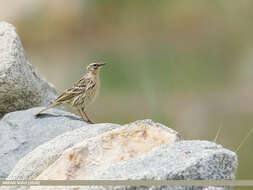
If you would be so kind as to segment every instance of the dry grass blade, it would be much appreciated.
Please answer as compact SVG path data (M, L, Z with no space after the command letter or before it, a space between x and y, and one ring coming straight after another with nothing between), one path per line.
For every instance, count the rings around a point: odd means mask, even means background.
M239 145L235 151L237 154L238 152L245 143L249 137L253 130L253 128L251 128L247 135L246 135Z
M221 124L217 131L215 138L214 139L215 144L216 143L219 136L220 136L222 126Z

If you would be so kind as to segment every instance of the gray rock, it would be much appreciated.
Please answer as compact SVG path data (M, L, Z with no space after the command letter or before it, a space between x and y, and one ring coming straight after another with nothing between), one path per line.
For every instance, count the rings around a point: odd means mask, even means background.
M18 111L6 114L0 122L0 131L1 129L0 138L0 165L1 163L0 172L0 178L6 178L17 162L20 159L26 154L31 151L39 145L65 132L82 127L86 130L87 124L81 118L73 114L63 111L55 109L52 109L47 112L48 114L41 115L41 117L37 119L34 115L43 108L41 107L22 111Z
M45 106L51 103L56 98L57 94L55 89L52 84L48 83L41 75L38 70L34 68L31 64L29 64L25 57L23 48L21 42L17 33L14 26L5 22L0 22L0 117L7 113L19 110L22 110L38 106Z
M64 151L81 142L85 142L86 140L94 138L105 132L110 131L113 129L128 128L132 125L155 125L160 128L161 128L171 134L171 137L175 137L177 139L181 138L178 133L171 129L161 124L155 123L150 120L145 120L143 121L139 121L123 126L118 125L114 124L98 124L88 125L85 127L74 130L70 132L65 133L39 146L20 160L10 174L7 179L17 179L21 180L34 179L42 173L46 169L51 165L61 156Z
M164 144L181 140L181 139L178 133L160 124L155 123L149 120L144 120L122 126L112 130L90 138L86 139L63 152L59 159L58 159L51 165L44 170L35 180L64 180L73 179L71 180L80 179L96 179L92 174L98 170L106 170L106 168L112 164L137 157L151 151L151 150Z
M39 127L42 128L46 128L42 125L51 125L45 129L48 130L52 127L59 129L65 126L70 126L73 128L79 128L72 131L67 132L39 146L20 160L10 174L7 179L15 179L20 180L35 179L40 173L51 165L54 161L60 157L65 150L80 142L84 141L89 138L93 137L110 130L120 127L120 125L112 124L98 124L86 125L83 121L79 121L79 118L70 114L66 112L61 111L52 109L49 113L59 114L48 118L46 114L42 120L40 126L34 126L35 129ZM30 111L36 112L37 108ZM34 141L36 141L36 137L33 137ZM30 125L34 125L34 123Z
M105 171L99 171L94 175L94 179L132 179L139 180L143 179L164 180L185 180L189 179L193 180L216 179L235 179L236 170L238 165L237 161L237 157L235 153L226 149L221 146L211 142L205 141L179 141L159 147L143 156L134 159L130 159L124 162L113 164ZM196 190L205 188L203 187L159 187L156 186L148 188L154 190L158 189L185 190ZM80 187L81 190L88 189L135 189L135 187ZM231 189L229 186L224 189Z
M146 179L159 180L182 180L231 179L235 179L236 170L238 165L237 158L235 153L222 147L212 142L204 141L183 141L178 133L159 124L155 123L150 120L145 120L122 126L111 124L101 124L89 125L61 135L38 147L19 161L7 179L23 179L42 179L45 177L50 176L50 172L59 171L57 175L61 175L61 171L69 167L79 175L88 158L85 155L93 154L93 150L98 157L104 151L108 150L108 145L102 149L98 147L95 149L89 147L93 142L97 144L108 141L111 136L113 147L121 146L126 148L130 146L139 148L141 146L134 143L140 141L148 146L150 142L148 139L155 140L156 135L167 136L155 129L158 128L162 130L166 133L169 131L176 136L175 142L171 142L155 147L146 153L135 156L131 156L122 161L117 161L109 162L101 167L94 168L94 171L88 174L88 179L96 179L107 180L114 179L125 180L129 179L140 180ZM230 190L230 187L190 187L176 186L172 187L162 186L153 186L151 187L140 187L140 189L150 189L154 190L158 189L179 190L200 190L209 189ZM136 189L136 187L129 186L105 187L100 186L86 187L82 186L74 188L79 190L94 189ZM32 187L31 189L38 190L64 189L68 190L75 187ZM109 157L116 154L114 149L109 149L109 151L104 153ZM67 159L77 164L76 168L71 166ZM87 147L88 152L82 151L82 147ZM123 145L117 145L114 143L119 143L122 138ZM13 187L8 189L22 189L24 188ZM141 126L135 129L134 124ZM132 142L123 141L125 138ZM96 155L93 160L97 161ZM62 168L56 169L63 164ZM148 130L146 134L144 128ZM79 156L84 153L83 157ZM108 144L100 144L102 146ZM80 159L80 165L78 164Z
M103 179L153 179L162 180L171 179L178 180L193 179L197 180L206 179L234 179L237 166L237 159L236 154L231 151L224 149L221 145L217 145L214 143L206 141L181 141L164 145L166 146L159 147L143 156L135 159L130 159L124 162L113 165L105 171L101 171L101 173L97 173L96 177ZM120 171L126 171L124 173Z

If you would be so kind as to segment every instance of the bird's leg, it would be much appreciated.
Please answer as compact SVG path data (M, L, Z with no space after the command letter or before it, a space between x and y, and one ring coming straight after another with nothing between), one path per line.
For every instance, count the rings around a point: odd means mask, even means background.
M81 109L82 114L86 117L88 122L92 124L93 124L95 123L91 121L86 113L84 109Z
M83 111L79 108L77 109L80 115L84 121L88 122L88 120L82 112Z
M94 122L89 119L88 115L84 112L83 112L86 117L87 118L89 123L94 124Z

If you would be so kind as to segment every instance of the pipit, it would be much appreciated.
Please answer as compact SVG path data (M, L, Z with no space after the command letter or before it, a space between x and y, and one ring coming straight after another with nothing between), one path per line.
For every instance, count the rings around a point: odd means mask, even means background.
M38 113L35 115L37 116L49 109L63 104L67 104L72 106L76 108L83 119L85 121L90 122L88 123L93 123L89 118L86 113L85 111L88 105L92 103L95 99L98 94L100 85L99 74L100 68L106 64L104 63L99 63L95 62L97 63L92 63L87 66L87 73L79 80L75 83L73 84L71 88L65 90L54 102L44 109L42 110Z

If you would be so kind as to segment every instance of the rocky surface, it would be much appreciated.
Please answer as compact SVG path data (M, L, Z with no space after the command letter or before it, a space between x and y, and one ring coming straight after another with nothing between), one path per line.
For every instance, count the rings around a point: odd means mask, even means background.
M0 22L0 117L7 113L19 110L22 110L38 106L45 106L50 104L56 98L57 94L55 89L52 84L48 83L41 75L38 70L28 63L25 57L23 48L21 42L14 26L5 22Z
M38 146L63 133L79 128L85 128L86 130L87 124L81 118L73 114L63 111L56 109L52 109L47 111L48 114L41 115L41 117L37 119L34 115L43 108L41 107L22 111L18 111L6 114L0 122L0 131L1 129L0 138L0 165L1 163L0 172L0 178L6 178L10 172L16 164L18 160Z
M167 127L149 120L142 120L122 126L111 124L100 124L90 125L65 133L38 147L20 160L7 179L23 179L46 180L69 180L100 179L104 180L113 179L132 179L136 180L143 179L163 180L208 179L234 179L237 167L237 157L235 153L222 147L221 145L206 141L184 141L177 132ZM135 187L65 187L47 187L32 187L29 189L82 189L135 189ZM175 190L198 189L204 189L204 187L154 187L144 189L171 189ZM17 187L6 189L18 189ZM232 189L228 187L224 189ZM222 190L225 188L218 188Z
M56 180L61 179L61 180L94 179L101 179L98 175L98 171L106 171L112 164L119 163L132 159L135 160L139 157L147 154L157 147L180 140L180 136L174 131L162 125L154 123L148 120L144 121L139 121L96 136L80 143L63 152L62 156L36 178L40 180ZM124 176L124 170L119 170ZM135 167L133 164L131 167ZM110 178L114 180L114 177ZM103 177L107 178L102 174Z
M28 154L22 159L18 163L13 170L7 179L18 179L22 180L29 179L36 179L40 175L51 165L59 159L60 161L64 156L65 152L71 151L71 147L75 147L80 143L84 143L89 140L95 139L96 142L100 142L102 134L108 134L107 131L111 131L113 133L109 133L110 137L115 136L115 141L122 137L117 137L119 130L124 132L130 125L134 129L138 126L144 127L144 123L147 126L156 125L162 128L166 131L171 132L170 140L178 140L180 137L178 133L162 125L153 123L149 119L144 121L138 121L134 123L128 125L122 126L114 124L99 124L89 125L85 127L77 129L73 131L65 133L38 147L33 151ZM74 155L72 156L75 158L82 156L82 151L79 151L75 148L73 150ZM66 160L71 164L78 160L75 159L71 160ZM112 156L109 151L108 154L108 159L113 158L113 154ZM136 132L136 129L131 132L138 134L138 127ZM147 131L142 129L141 129L140 133ZM104 148L106 145L109 147L105 140ZM158 139L157 143L161 143L161 140ZM113 145L118 142L113 141ZM118 155L116 154L115 153L114 157ZM31 168L35 168L32 171ZM116 129L112 131L112 129ZM127 139L123 139L123 141ZM118 152L115 150L116 153ZM159 130L156 131L159 132ZM62 174L65 175L65 173Z
M237 165L237 159L235 153L221 147L221 146L211 142L205 141L179 141L179 142L167 144L165 146L159 147L145 155L145 157L139 157L135 159L131 159L126 162L115 163L108 167L106 171L98 171L95 176L101 179L123 179L121 178L130 179L155 179L159 180L172 179L209 179L234 179ZM121 173L122 169L125 173Z
M37 179L53 179L57 176L61 179L65 178L64 173L67 166L69 169L69 179L79 179L80 175L82 179L101 179L105 180L116 179L128 179L141 180L145 179L160 180L185 180L190 179L194 180L209 179L234 179L237 166L237 158L235 154L219 145L206 141L178 141L159 146L144 155L144 154L121 161L116 161L116 160L106 167L100 167L99 163L95 171L84 170L84 166L87 162L89 157L89 149L84 150L80 149L83 145L78 145L68 150L53 164L40 175ZM137 188L129 186L127 187L120 186L114 187L83 187L32 187L33 190L49 190L53 189L70 190L88 190L99 190L124 189L133 190ZM211 189L224 190L229 190L233 188L229 187L187 187L179 186L169 187L153 186L148 188L142 187L144 189L161 190L159 189L178 190L207 190ZM76 175L70 175L73 168ZM61 166L63 170L62 171L56 166ZM73 164L70 164L70 160L74 160ZM74 157L77 155L83 155L78 157Z

